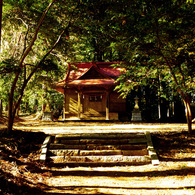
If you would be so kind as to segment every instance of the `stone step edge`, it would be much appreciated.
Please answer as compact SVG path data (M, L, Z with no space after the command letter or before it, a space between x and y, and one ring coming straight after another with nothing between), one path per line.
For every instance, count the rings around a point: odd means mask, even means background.
M74 149L87 150L137 150L147 148L147 144L141 144L137 145L133 144L115 145L100 145L92 144L90 145L60 145L49 147L49 150L65 150L69 149L76 150Z
M104 144L105 142L106 146L108 144L122 144L127 143L125 144L131 143L129 144L138 143L147 143L147 139L145 138L141 138L125 139L119 139L115 138L117 139L83 139L65 140L61 140L56 142L56 139L54 143L55 144L65 144L69 145L74 144L72 145L79 144Z
M147 143L140 143L139 146L136 142L135 144L128 144L118 145L120 144L113 145L109 144L107 145L93 144L73 145L57 144L50 144L49 147L50 151L52 149L75 149L90 150L95 149L93 150L97 149L95 150L102 148L111 149L115 150L116 149L121 149L126 150L126 149L143 148L147 148Z
M134 133L77 133L75 134L69 134L57 135L55 136L55 140L65 140L69 139L67 140L74 139L102 139L106 138L104 139L112 139L116 138L119 139L124 138L128 139L133 138L138 138L142 137L142 138L144 137L145 139L145 134L143 133L138 134Z
M147 139L145 138L138 138L136 139L128 139L122 140L118 139L114 140L108 140L104 139L106 140L88 139L90 140L86 139L74 140L73 139L72 144L70 139L67 143L68 144L64 143L52 143L51 142L50 147L52 146L56 146L55 145L60 147L60 145L74 145L76 144L80 145L83 144L81 145L89 144L87 145L92 144L99 144L103 145L101 144L108 145L113 144L111 145L120 144L136 144L147 143Z
M113 156L68 156L48 157L47 159L50 161L55 164L56 163L116 163L120 162L127 163L134 163L132 164L141 163L151 163L151 158L148 156L147 155L143 156L129 156L115 155Z
M40 161L46 161L47 158L48 146L50 144L52 137L53 136L47 136L44 141L42 145L41 150Z
M50 150L48 151L48 155L53 156L62 156L60 155L67 156L82 156L91 155L95 156L112 155L116 155L133 156L141 156L148 155L148 151L146 147L145 149L133 150L82 150L76 149L70 150L72 149L64 150Z
M146 134L147 144L148 145L147 149L150 156L151 157L152 165L159 165L160 163L159 158L158 160L158 156L155 149L154 148L150 132L148 131L146 131L145 134Z

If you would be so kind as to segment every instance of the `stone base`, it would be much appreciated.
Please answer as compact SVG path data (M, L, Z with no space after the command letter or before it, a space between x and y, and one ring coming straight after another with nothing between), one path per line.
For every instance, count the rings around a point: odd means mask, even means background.
M52 121L53 120L52 115L52 113L50 112L44 112L42 118L43 121Z
M132 112L132 116L131 121L136 121L134 122L142 121L141 111L137 110L133 110Z

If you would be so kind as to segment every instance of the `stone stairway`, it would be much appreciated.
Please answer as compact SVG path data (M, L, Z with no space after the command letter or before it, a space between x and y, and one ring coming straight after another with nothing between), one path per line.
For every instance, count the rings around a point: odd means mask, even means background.
M73 134L73 133L62 135L51 136L47 138L43 144L42 151L41 160L45 160L50 163L55 165L76 164L82 165L85 164L97 164L101 165L110 163L111 164L123 165L126 164L147 164L152 162L158 164L157 160L157 156L153 148L151 140L150 134L140 133L115 133L79 133Z

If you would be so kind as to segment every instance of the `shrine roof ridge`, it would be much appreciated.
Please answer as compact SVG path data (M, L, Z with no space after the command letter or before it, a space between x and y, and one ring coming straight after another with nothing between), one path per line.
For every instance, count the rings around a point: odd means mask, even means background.
M71 66L74 65L79 68L89 68L94 65L96 65L100 67L108 67L112 68L109 66L113 64L117 64L126 63L123 61L115 61L111 62L76 62L68 64Z

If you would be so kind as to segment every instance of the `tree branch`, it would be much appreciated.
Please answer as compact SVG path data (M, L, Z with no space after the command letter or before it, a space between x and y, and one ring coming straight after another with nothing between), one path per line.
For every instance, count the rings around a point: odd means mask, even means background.
M31 50L33 45L34 45L34 43L37 37L37 35L39 31L39 29L43 22L46 16L46 15L53 4L56 0L53 0L48 6L42 16L35 30L35 32L31 42L27 49L25 50L21 58L19 63L19 67L22 67L23 62L26 57Z
M16 112L16 110L20 103L22 99L24 91L25 88L31 78L40 66L40 65L46 58L55 48L59 42L62 36L65 34L66 30L63 30L52 47L45 55L42 59L35 67L27 78L28 79L25 79L21 89L21 92L16 104L14 109L15 111L13 112ZM69 27L68 25L67 29Z

